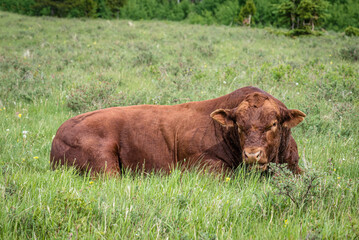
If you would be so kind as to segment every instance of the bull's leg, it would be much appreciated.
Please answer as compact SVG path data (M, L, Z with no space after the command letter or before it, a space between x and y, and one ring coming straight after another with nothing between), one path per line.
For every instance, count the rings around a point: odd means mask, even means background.
M61 140L55 139L53 143L50 158L53 169L59 165L73 166L81 172L89 172L90 170L92 176L98 175L100 173L104 173L112 175L116 175L120 174L120 165L117 148L117 145L113 144L106 144L96 141L101 143L99 144L95 145L95 141L90 144L82 145L70 145L65 143Z
M120 160L118 154L117 148L110 145L107 145L98 150L93 150L89 152L89 166L91 166L91 175L96 175L100 173L103 173L114 176L119 175L121 171L120 166Z
M232 173L233 173L233 170L227 164L222 161L218 159L214 159L210 158L212 159L204 159L202 160L203 164L203 169L211 173L225 175Z

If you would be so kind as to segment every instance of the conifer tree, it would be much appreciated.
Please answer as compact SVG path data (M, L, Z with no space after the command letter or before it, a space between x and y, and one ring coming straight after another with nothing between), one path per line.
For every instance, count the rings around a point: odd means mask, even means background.
M297 29L306 29L310 28L312 32L315 30L315 26L320 26L324 21L327 16L326 11L329 3L324 0L286 0L278 5L278 14L283 23L289 23L292 30Z
M241 8L240 13L240 19L244 25L251 25L253 16L256 12L256 8L253 0L247 0L244 6Z

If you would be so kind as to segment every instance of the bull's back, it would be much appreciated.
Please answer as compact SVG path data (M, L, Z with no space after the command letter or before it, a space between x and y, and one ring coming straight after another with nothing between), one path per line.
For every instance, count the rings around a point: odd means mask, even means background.
M178 133L182 120L189 121L188 112L191 110L187 107L183 109L177 105L173 106L163 106L141 105L143 106L121 107L109 108L79 115L68 120L61 125L52 143L51 158L53 165L57 164L64 165L62 164L74 165L80 168L85 168L94 165L101 165L101 161L107 161L101 157L107 154L110 158L115 156L119 164L123 167L135 169L135 168L158 169L169 169L176 161L176 134ZM97 157L96 153L103 153Z

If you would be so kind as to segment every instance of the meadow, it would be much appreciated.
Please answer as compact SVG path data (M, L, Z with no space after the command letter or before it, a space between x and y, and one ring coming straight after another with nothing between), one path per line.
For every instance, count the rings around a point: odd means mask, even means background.
M0 239L264 239L359 239L359 38L345 36L339 33L327 32L317 37L288 38L276 35L267 30L242 27L202 26L176 22L76 19L63 19L47 17L28 17L0 11ZM270 93L291 108L299 109L308 115L292 132L298 144L300 156L300 166L307 172L302 176L294 177L282 169L275 178L240 168L231 176L220 177L193 171L180 172L177 168L169 175L125 171L120 178L101 177L97 179L77 174L73 169L50 170L49 155L52 140L59 126L67 119L80 113L106 107L142 104L172 104L216 98L248 85L256 86Z

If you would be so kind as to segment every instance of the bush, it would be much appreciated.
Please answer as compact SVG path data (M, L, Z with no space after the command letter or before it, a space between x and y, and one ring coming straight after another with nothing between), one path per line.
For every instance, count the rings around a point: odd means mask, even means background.
M345 31L345 35L350 36L359 36L359 28L354 27L350 26L346 28Z
M40 16L45 15L61 17L96 17L108 19L111 18L123 18L136 20L145 19L163 19L177 21L188 19L190 23L200 24L205 25L217 23L227 25L245 20L248 22L255 22L262 26L272 26L281 27L288 26L301 28L309 25L313 28L322 25L327 29L342 30L348 25L355 27L359 27L359 17L358 13L359 3L357 0L328 0L330 4L326 1L322 0L303 0L299 1L283 0L279 1L275 0L185 0L178 1L174 0L62 0L0 0L0 10L9 11L27 15L35 15Z
M307 170L307 172L300 176L296 177L293 174L286 166L280 166L272 163L270 166L270 172L274 175L272 181L274 188L274 193L280 197L288 200L287 203L289 202L297 208L305 208L319 200L320 191L318 190L318 186L320 183L320 179L321 177L318 173Z
M355 0L343 0L339 1L331 0L329 0L333 3L329 5L328 10L328 14L329 16L324 26L325 28L330 29L337 31L339 30L343 30L348 26L359 27L359 1Z
M188 17L188 21L192 24L210 25L214 23L215 21L215 20L211 12L207 11L204 11L201 15L194 12L191 12Z
M71 90L67 97L67 104L70 109L74 111L78 111L82 112L94 110L118 105L118 97L114 96L115 91L117 86L113 85L115 84L111 82L102 81L98 81L100 82L83 84L76 87Z
M0 72L7 73L0 76L0 101L8 102L15 101L15 102L23 100L23 101L30 102L41 97L47 97L51 95L54 83L53 81L49 81L48 77L44 75L41 69L35 68L28 64L18 59L9 57L10 58L0 58ZM9 77L12 75L17 77Z
M106 19L110 19L112 17L112 13L110 7L106 4L105 0L97 0L97 7L98 5L97 13L97 17L103 18Z
M247 25L251 25L252 21L253 21L252 18L255 14L256 12L256 8L254 3L253 0L247 0L244 6L241 8L239 17L242 22Z
M0 9L2 10L19 13L27 15L36 15L36 13L33 8L34 5L36 0L0 0Z
M342 48L340 51L340 55L343 59L353 61L358 61L359 59L359 47L357 46L347 46L349 47Z
M221 24L226 25L230 25L238 21L237 18L239 7L237 3L232 1L227 1L223 4L218 6L218 7L215 12L215 17L218 23Z
M293 37L305 35L311 35L318 36L322 34L320 31L313 31L308 28L304 28L302 29L294 29L289 31L284 35L288 36Z

